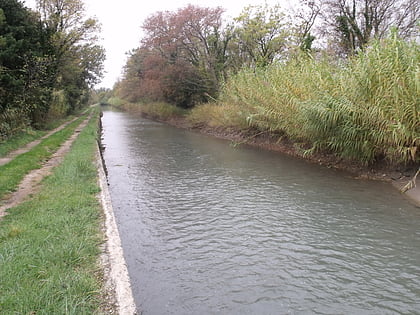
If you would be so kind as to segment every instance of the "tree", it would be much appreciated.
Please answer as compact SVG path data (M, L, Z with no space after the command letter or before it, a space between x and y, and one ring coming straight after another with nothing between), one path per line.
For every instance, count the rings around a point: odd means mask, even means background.
M121 85L121 90L125 96L133 100L142 99L148 101L164 100L182 107L189 107L206 100L208 96L216 97L221 80L225 77L228 60L227 50L230 37L222 28L222 15L224 11L222 8L205 8L189 5L174 12L165 11L156 13L147 18L143 25L145 34L140 47L131 54L125 68L125 77Z
M41 16L42 24L48 35L48 41L51 47L53 88L57 91L62 91L69 106L68 111L72 111L83 105L87 100L88 91L96 83L102 75L103 70L102 65L105 58L105 54L103 48L95 44L99 27L98 22L94 19L85 17L84 3L80 0L37 0L37 6Z
M124 68L124 78L119 85L119 96L133 103L140 100L147 102L152 101L165 101L163 91L164 77L166 74L168 63L166 58L156 51L143 47L141 47L131 52Z
M19 0L0 0L0 138L4 138L18 131L29 124L37 128L43 126L47 120L62 116L84 104L88 97L88 90L97 82L102 73L102 65L104 58L104 52L103 48L95 44L95 33L98 29L96 21L83 18L83 3L78 0L38 0L39 13L26 8Z
M296 44L300 49L304 51L308 51L312 50L312 44L316 38L313 34L314 25L321 12L321 3L313 0L300 0L300 4L297 9L292 12L292 17L293 23L295 30L295 34Z
M14 132L29 123L34 111L45 106L44 97L46 93L45 80L45 47L43 44L43 31L39 26L37 15L33 12L23 6L23 4L15 0L0 0L0 117L2 128L0 138Z
M69 106L70 110L79 109L87 102L90 94L89 92L99 80L103 69L104 51L102 47L97 45L92 45L91 43L71 47L68 53L73 57L71 58L67 58L66 62L62 64L62 68L60 70L60 86L66 96L66 100Z
M189 5L174 12L158 12L149 17L143 25L143 30L147 33L142 42L143 46L159 51L165 59L174 64L178 61L186 62L194 67L207 79L208 93L212 95L217 94L219 82L224 76L227 63L227 51L228 43L231 38L228 34L225 34L222 28L222 15L225 10L219 7L215 8L204 8L192 5Z
M285 50L289 34L287 30L288 25L279 5L270 7L266 4L258 6L248 6L243 11L235 20L237 24L234 31L236 40L236 50L241 58L240 67L244 64L255 66L267 66Z
M361 49L373 38L383 38L388 35L392 27L397 28L400 36L406 39L415 36L418 31L418 23L420 15L420 7L417 0L324 0L323 17L325 21L343 52L347 55L352 54Z
M37 8L41 15L41 19L47 29L51 35L50 39L53 43L56 50L55 54L57 58L60 58L69 51L71 47L82 42L95 42L97 39L97 33L100 29L97 20L90 18L85 19L85 10L83 1L79 0L37 0Z

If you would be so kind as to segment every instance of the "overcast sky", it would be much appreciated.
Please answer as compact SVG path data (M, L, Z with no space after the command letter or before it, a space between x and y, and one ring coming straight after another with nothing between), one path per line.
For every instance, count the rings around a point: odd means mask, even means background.
M226 9L225 17L237 17L244 7L251 4L256 6L265 2L272 4L280 3L286 7L297 0L234 0L214 0L210 1L206 0L120 0L116 1L94 0L84 0L88 17L96 17L102 25L102 30L101 34L102 40L101 44L105 48L107 58L105 62L105 75L103 81L97 86L111 88L121 75L122 69L125 64L127 57L127 52L138 47L141 37L141 26L146 18L151 14L158 11L173 10L183 7L190 3L204 7L215 7L220 6ZM28 7L35 8L35 0L25 0L24 2Z

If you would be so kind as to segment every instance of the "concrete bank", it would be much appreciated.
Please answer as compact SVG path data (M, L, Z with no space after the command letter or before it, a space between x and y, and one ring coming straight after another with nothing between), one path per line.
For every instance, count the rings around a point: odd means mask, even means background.
M137 314L136 308L132 292L127 268L123 253L121 242L114 214L103 163L99 148L97 148L98 181L101 190L99 198L104 212L104 230L106 238L105 248L102 259L104 265L105 273L106 288L114 298L118 314L124 315Z
M416 186L410 189L403 193L403 194L415 204L419 207L420 207L420 181L417 177L415 184L416 182ZM396 188L401 191L401 189L407 185L408 181L407 179L402 179L398 180L394 180L392 181L392 185Z

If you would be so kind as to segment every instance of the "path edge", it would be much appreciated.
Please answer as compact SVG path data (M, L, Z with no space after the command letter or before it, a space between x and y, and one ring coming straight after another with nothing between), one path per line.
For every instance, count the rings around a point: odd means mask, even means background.
M99 197L105 218L104 219L104 227L106 239L104 257L108 266L104 268L106 284L114 292L118 314L125 315L137 314L136 306L132 292L127 266L123 255L123 251L113 209L103 162L98 144L96 147L96 156L98 172L98 182L100 189Z

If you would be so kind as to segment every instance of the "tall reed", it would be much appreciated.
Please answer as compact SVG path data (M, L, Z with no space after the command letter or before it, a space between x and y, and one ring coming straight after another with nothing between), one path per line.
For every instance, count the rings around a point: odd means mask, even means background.
M338 94L326 94L323 98L311 100L304 108L305 125L308 131L308 139L318 147L330 149L344 157L357 159L365 163L369 163L384 157L392 162L419 162L420 130L419 112L420 108L419 85L419 65L420 57L418 44L404 42L394 34L389 38L383 41L375 41L368 49L352 59L345 67L341 69L337 88Z
M303 54L291 58L288 62L273 64L264 69L244 69L228 81L223 89L220 100L228 111L236 110L241 117L245 117L248 125L258 129L283 134L295 141L309 143L314 150L329 150L344 158L355 159L367 164L383 158L393 162L420 162L420 125L419 118L420 62L419 44L414 42L406 42L398 38L396 34L392 34L387 40L373 42L366 50L349 60L340 62L323 57L316 59Z

